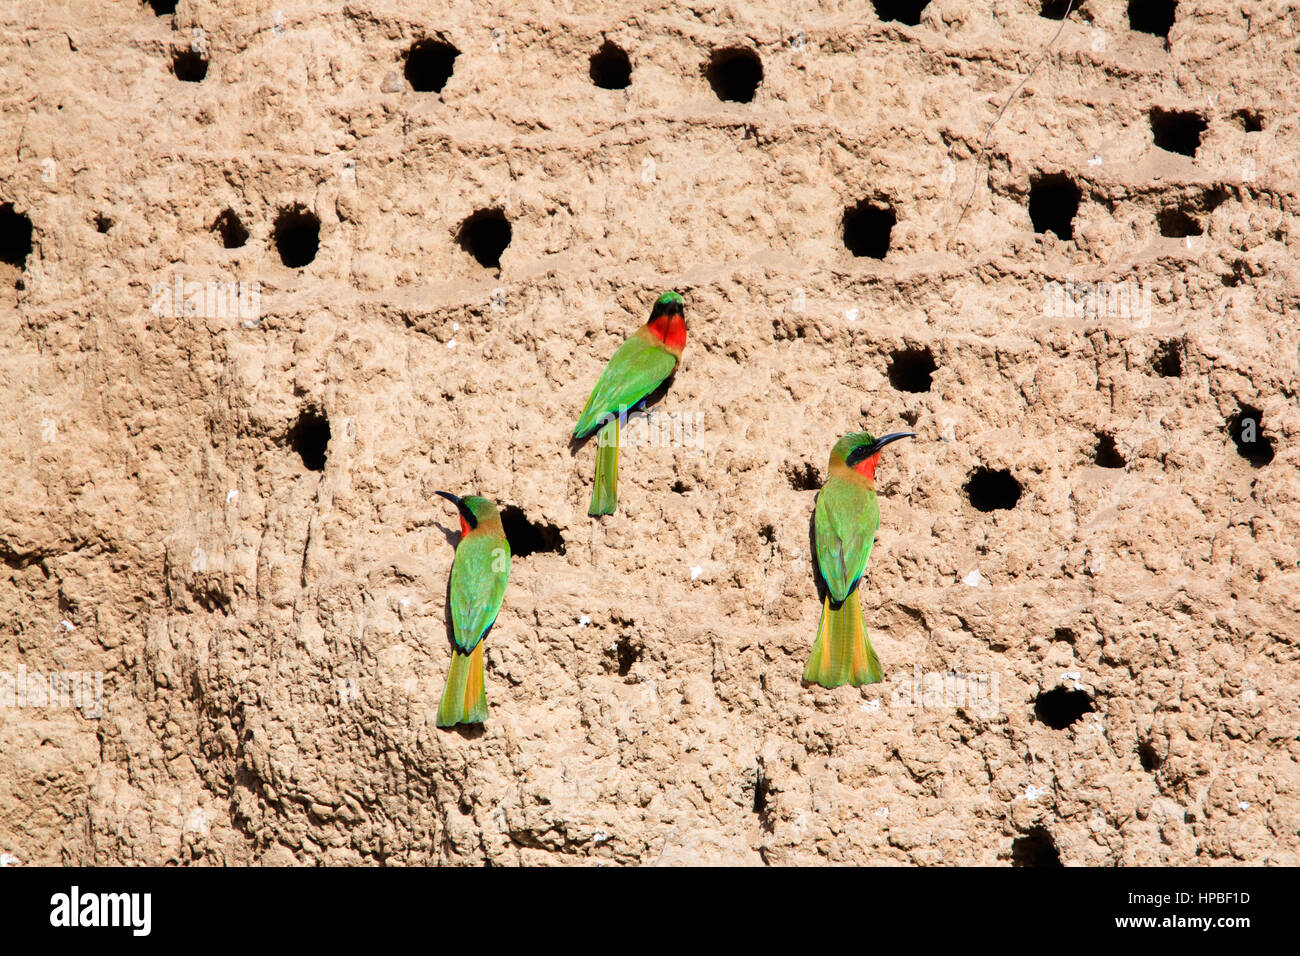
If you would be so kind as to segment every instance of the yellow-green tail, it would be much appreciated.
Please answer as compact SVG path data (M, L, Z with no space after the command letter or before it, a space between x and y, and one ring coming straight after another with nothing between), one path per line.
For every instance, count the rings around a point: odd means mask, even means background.
M483 648L485 643L480 640L468 656L453 646L451 667L437 713L437 727L449 727L459 723L483 723L488 713L484 682Z
M816 640L802 679L830 688L848 684L856 686L878 682L883 679L883 672L879 661L870 643L860 608L858 591L856 587L839 608L832 607L829 596L824 599L823 611Z
M620 424L618 416L611 416L609 420L602 428L597 437L596 470L592 496L588 515L595 516L614 514L617 505L618 465L620 434Z

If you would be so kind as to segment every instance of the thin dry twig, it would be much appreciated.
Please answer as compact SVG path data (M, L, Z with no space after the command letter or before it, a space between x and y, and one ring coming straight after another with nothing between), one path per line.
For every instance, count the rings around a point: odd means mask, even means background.
M1019 82L988 127L977 155L977 164L970 192L953 227L949 241L950 245L970 205L977 187L989 138L992 132L1020 91L1037 70L1059 37L1074 6L1073 0L1069 0L1066 11L1057 30L1031 69Z

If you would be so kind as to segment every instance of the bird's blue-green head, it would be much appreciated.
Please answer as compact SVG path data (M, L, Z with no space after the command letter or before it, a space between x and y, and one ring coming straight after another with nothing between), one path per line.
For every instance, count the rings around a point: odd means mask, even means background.
M674 291L662 293L654 304L647 326L650 332L663 343L665 348L679 359L686 340L686 331L683 296Z
M877 438L868 432L855 432L844 436L836 443L831 452L830 463L832 468L837 461L870 477L874 476L874 472L882 449L887 445L902 438L915 437L914 433L893 433Z
M652 309L651 321L665 315L682 316L684 307L684 301L682 296L674 291L669 291L660 295L656 300Z
M475 529L482 523L500 520L496 505L489 499L478 496L469 496L462 498L446 491L437 491L436 494L445 498L455 504L458 510L462 527L462 533L466 534Z

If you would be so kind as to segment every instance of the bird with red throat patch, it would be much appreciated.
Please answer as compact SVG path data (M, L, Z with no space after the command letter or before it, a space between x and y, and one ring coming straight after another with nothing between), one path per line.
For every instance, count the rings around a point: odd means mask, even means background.
M814 517L814 540L818 574L825 587L822 615L815 643L803 676L805 681L831 688L847 683L855 686L882 681L884 672L867 636L859 601L859 585L869 559L879 525L879 510L874 479L882 448L901 438L915 437L914 433L895 433L876 438L868 432L854 432L843 437L831 448L827 480L817 495Z
M683 296L676 292L666 292L656 300L648 321L628 338L613 354L589 396L573 433L578 440L599 431L594 487L588 513L592 516L613 514L617 505L618 469L620 429L630 411L635 410L677 370L686 340Z

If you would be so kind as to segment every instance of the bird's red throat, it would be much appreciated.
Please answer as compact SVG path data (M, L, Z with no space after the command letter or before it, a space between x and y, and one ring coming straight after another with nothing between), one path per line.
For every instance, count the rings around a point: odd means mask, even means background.
M854 470L874 481L874 476L876 468L880 460L880 454L879 452L865 459L853 466Z
M648 324L651 333L661 340L668 349L676 353L680 353L684 346L686 339L686 328L684 318L681 314L667 313L651 320Z

